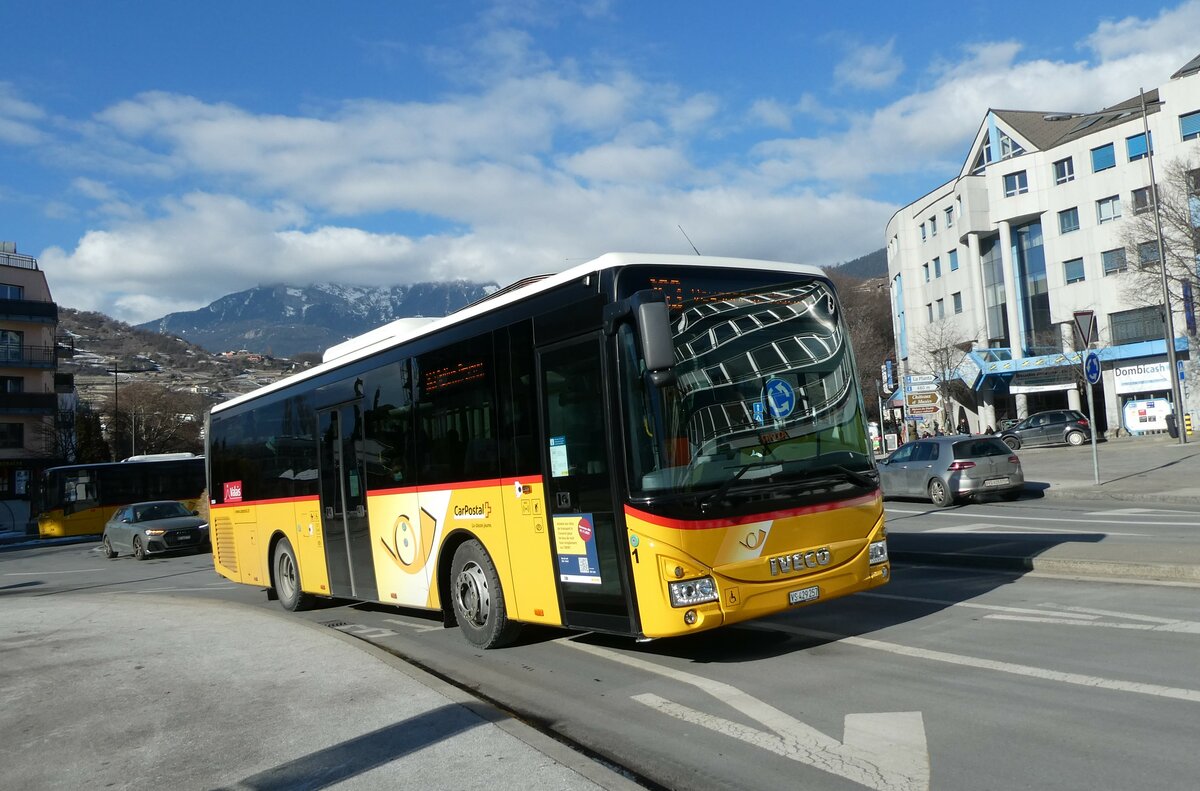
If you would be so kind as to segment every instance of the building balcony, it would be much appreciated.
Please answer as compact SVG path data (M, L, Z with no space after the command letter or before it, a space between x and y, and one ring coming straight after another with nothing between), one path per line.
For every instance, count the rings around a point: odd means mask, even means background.
M43 301L16 299L0 299L0 321L16 321L33 323L52 324L58 324L58 307L56 303Z
M7 266L24 269L39 270L37 259L30 256L19 254L14 252L0 251L0 266Z
M25 368L52 369L56 367L57 355L55 346L28 346L6 345L0 344L0 368Z
M0 414L9 415L55 415L58 411L58 395L53 393L0 393Z

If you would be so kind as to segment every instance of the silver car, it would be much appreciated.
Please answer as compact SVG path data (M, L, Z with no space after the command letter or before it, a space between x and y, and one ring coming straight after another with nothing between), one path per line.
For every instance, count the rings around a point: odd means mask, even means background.
M208 523L176 500L137 502L118 509L105 525L102 538L102 548L107 558L115 558L121 551L130 552L137 560L145 560L149 555L182 550L200 552L210 548Z
M972 436L957 435L921 439L901 446L879 464L880 482L885 497L910 497L927 498L940 507L950 506L957 500L978 495L994 495L1010 500L1018 498L1024 486L1024 477L1019 458L1004 442L993 436Z

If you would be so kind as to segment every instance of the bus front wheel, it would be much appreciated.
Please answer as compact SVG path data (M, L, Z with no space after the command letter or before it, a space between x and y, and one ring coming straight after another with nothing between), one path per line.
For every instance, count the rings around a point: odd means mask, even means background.
M519 633L520 625L507 618L503 591L494 565L483 546L473 538L459 546L453 556L450 582L452 602L457 620L466 639L474 645L486 649L501 647L512 643Z
M294 551L286 538L281 538L274 550L272 565L274 586L280 603L288 611L299 611L312 607L313 597L302 591L300 575Z

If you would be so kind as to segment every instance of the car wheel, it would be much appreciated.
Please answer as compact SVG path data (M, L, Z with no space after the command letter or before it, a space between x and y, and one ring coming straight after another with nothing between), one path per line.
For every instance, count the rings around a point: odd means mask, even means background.
M929 483L928 488L928 492L931 502L938 507L947 507L953 504L955 498L946 483L942 479L934 477Z
M465 638L474 645L484 649L502 647L513 642L519 634L521 624L508 620L503 591L494 565L483 546L476 540L469 540L458 547L453 557L450 575L451 598L457 620Z
M139 561L143 561L147 559L147 554L141 538L142 537L136 536L133 539L133 556Z
M109 537L106 534L102 539L102 549L106 558L111 559L116 558L118 554L112 547Z
M1018 450L1021 446L1021 441L1017 437L1007 436L1003 438L1004 443L1012 450Z
M302 591L301 580L294 551L287 539L283 537L275 547L272 565L274 587L280 603L286 610L295 611L310 609L315 597Z
M1079 446L1085 441L1085 437L1083 433L1078 431L1073 431L1068 433L1066 439L1069 444L1073 446Z

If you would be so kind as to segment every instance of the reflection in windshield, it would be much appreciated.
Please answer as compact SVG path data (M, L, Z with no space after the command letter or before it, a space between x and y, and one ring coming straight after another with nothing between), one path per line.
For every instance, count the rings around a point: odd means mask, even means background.
M827 480L831 475L858 487L869 481L861 474L873 470L847 333L832 288L823 280L808 279L735 293L713 294L671 306L676 355L675 384L656 389L643 381L632 328L621 329L622 378L629 421L627 425L632 494L646 496L676 493L737 491L742 488L787 482L794 486L818 474Z

